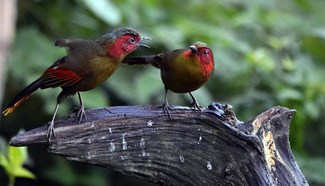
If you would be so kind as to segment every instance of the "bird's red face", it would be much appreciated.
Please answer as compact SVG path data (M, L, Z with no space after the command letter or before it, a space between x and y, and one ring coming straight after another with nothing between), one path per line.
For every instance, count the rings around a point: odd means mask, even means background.
M207 44L201 42L197 42L195 43L188 48L190 48L189 53L191 56L195 56L198 61L199 61L202 68L203 74L205 76L209 76L214 69L214 61L213 54L211 50L207 45Z
M142 44L138 43L141 41L151 39L147 37L140 38L142 37L133 35L126 34L128 35L123 35L122 37L118 38L109 46L108 47L108 54L113 57L116 58L124 57L131 52L135 50L139 47L145 47L149 48L149 46Z

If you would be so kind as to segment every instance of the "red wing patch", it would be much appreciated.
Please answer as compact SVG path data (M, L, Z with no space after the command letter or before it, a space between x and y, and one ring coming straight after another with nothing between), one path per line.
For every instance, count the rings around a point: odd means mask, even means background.
M68 87L73 85L78 82L83 78L71 70L65 69L55 69L55 67L50 67L52 68L47 69L41 78L41 87L42 89L47 88L64 87Z

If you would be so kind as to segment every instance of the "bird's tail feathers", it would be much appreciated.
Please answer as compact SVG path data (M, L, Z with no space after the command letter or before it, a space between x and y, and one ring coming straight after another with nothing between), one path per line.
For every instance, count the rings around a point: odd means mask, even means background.
M155 55L151 55L153 56L136 56L123 58L125 59L122 62L122 64L131 65L146 65L150 64L158 68L159 68L159 65L155 59Z
M5 116L9 114L15 110L18 106L30 97L31 97L34 92L38 89L40 88L40 78L32 83L27 87L20 92L8 105L7 108L2 111L2 114Z

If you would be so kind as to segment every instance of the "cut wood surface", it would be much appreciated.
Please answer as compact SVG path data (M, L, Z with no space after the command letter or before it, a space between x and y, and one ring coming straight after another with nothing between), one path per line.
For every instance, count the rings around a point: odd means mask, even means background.
M141 179L165 185L189 185L193 186L240 185L308 185L293 156L289 142L289 124L296 111L277 106L270 109L244 123L237 120L231 106L213 103L201 112L193 110L187 107L174 107L171 118L164 114L161 106L125 106L102 108L87 110L88 121L78 124L74 113L55 121L55 136L49 144L46 139L46 126L31 130L12 138L10 144L14 146L25 146L39 144L48 145L48 151L65 157L70 160L103 166L127 175L135 176Z

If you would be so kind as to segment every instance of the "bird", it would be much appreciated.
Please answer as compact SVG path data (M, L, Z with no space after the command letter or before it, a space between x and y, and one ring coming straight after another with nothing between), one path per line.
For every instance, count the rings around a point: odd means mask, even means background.
M79 118L79 123L81 122L83 117L86 118L86 116L80 92L92 90L110 77L117 68L125 56L140 47L144 47L149 48L149 46L138 42L145 40L149 40L152 38L146 37L141 37L133 28L127 27L116 29L102 36L101 38L93 40L75 39L65 39L54 41L55 46L62 47L68 47L68 54L54 62L42 75L42 76L33 82L19 93L8 105L2 112L5 117L12 112L22 103L30 97L36 90L41 89L62 87L62 90L58 96L52 119L48 126L46 137L50 142L51 136L55 136L54 129L54 122L59 105L69 96L77 93L80 104L80 108L75 118Z
M161 73L161 78L164 85L165 90L165 94L163 108L164 112L170 117L170 110L172 110L168 103L167 96L168 90L177 93L189 93L193 101L191 104L195 109L202 110L199 105L197 100L192 93L194 91L198 89L207 82L210 78L214 71L214 59L212 51L207 44L203 42L198 41L191 45L190 45L188 49L181 49L166 51L156 55L126 57L122 62L123 64L132 65L143 65L150 64L160 69Z

